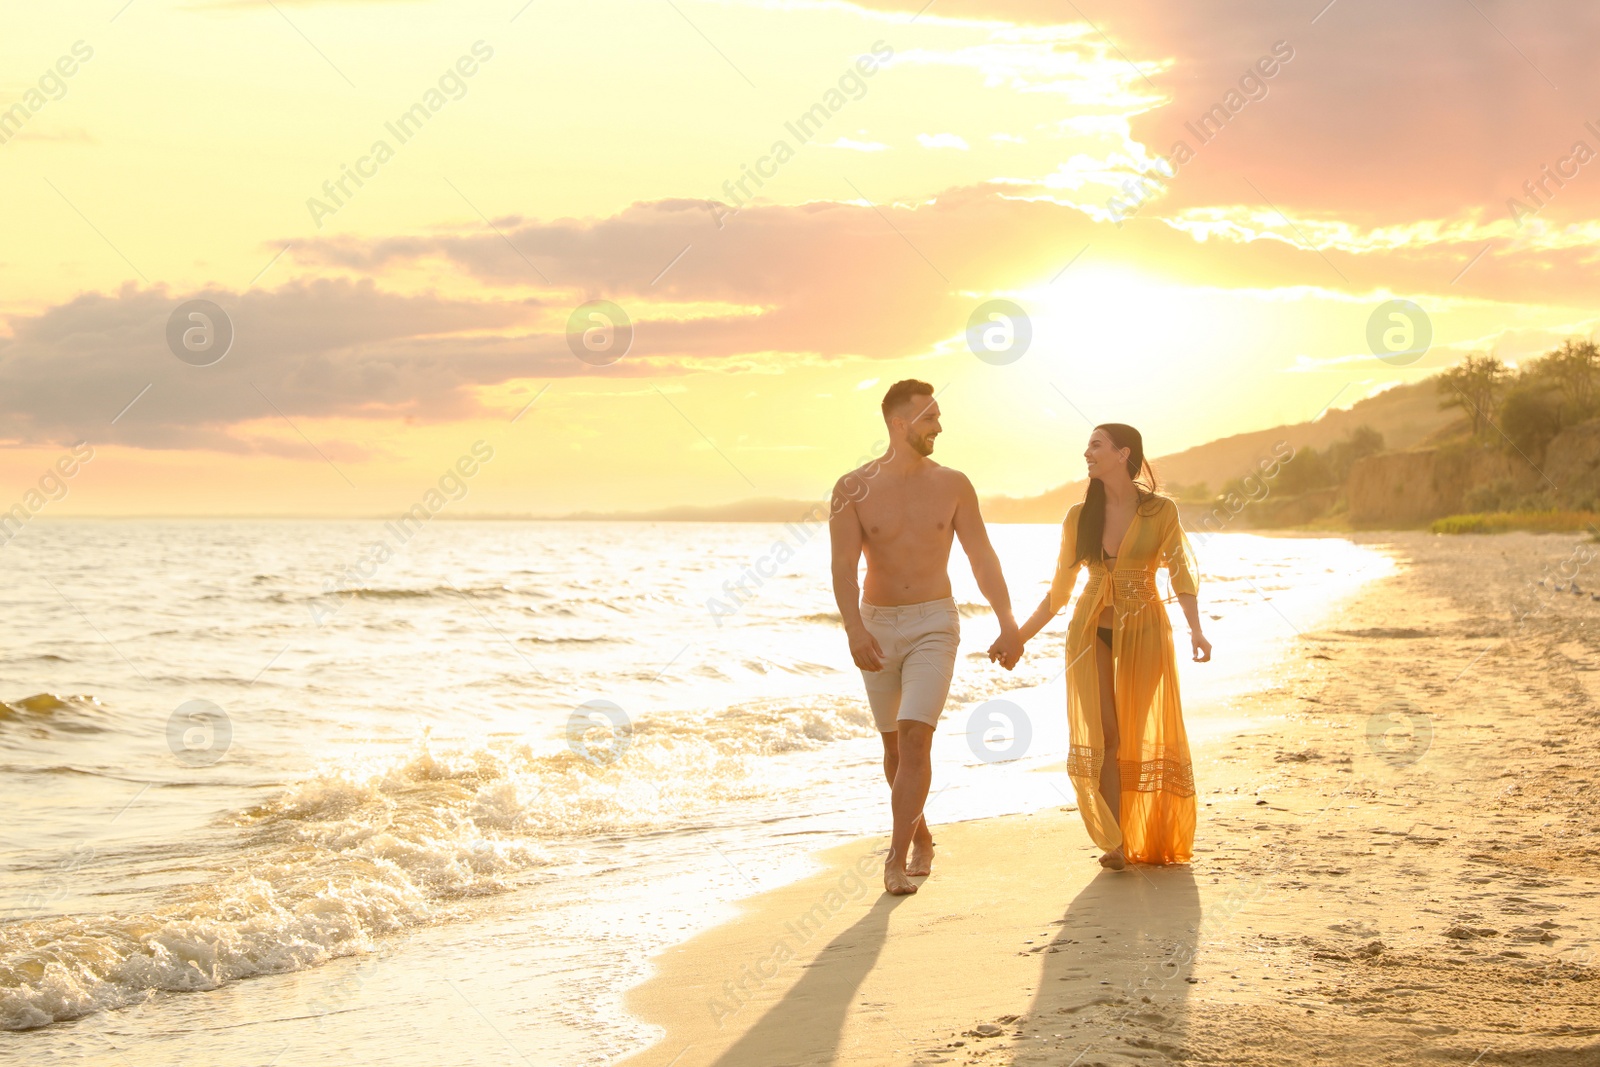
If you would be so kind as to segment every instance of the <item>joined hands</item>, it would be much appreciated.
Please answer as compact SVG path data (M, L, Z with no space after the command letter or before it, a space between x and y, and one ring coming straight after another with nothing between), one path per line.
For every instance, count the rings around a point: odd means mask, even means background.
M997 662L1008 671L1012 670L1023 654L1025 644L1018 630L1014 628L1002 629L999 636L987 651L991 662Z

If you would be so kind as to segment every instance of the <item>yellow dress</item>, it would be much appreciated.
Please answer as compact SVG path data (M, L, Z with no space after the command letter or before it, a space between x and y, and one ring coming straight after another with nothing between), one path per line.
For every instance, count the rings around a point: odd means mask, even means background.
M1157 496L1136 514L1108 571L1104 563L1089 564L1087 583L1073 613L1067 634L1067 706L1070 736L1068 771L1088 833L1096 845L1109 852L1122 843L1129 862L1160 864L1188 862L1192 857L1196 810L1192 765L1181 710L1172 628L1156 584L1156 568L1166 566L1174 593L1197 593L1195 561L1173 500ZM1117 757L1121 776L1121 827L1100 791L1100 775L1106 756L1095 645L1097 620L1106 605L1113 608L1114 695L1119 735ZM1060 553L1050 592L1051 612L1058 613L1071 597L1081 564L1073 563L1080 504L1073 505L1064 520Z

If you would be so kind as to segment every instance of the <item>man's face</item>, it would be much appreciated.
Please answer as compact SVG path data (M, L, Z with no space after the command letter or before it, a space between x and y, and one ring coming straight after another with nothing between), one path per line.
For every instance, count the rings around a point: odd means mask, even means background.
M934 440L942 430L939 408L935 399L930 395L915 395L905 404L902 418L906 425L904 441L909 447L922 456L930 456L934 448Z

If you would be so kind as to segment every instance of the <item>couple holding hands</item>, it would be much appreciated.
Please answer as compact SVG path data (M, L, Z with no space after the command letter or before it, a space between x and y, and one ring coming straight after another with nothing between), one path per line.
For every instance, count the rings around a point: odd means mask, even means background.
M1081 568L1089 573L1067 634L1068 771L1089 836L1102 851L1101 865L1120 870L1128 863L1183 863L1191 859L1196 813L1192 767L1182 717L1172 631L1154 572L1164 566L1188 623L1194 660L1209 661L1211 646L1201 631L1194 560L1173 500L1157 494L1138 430L1117 422L1095 426L1084 453L1089 481L1085 498L1067 511L1051 588L1025 623L1016 624L1004 578L981 516L976 492L966 476L929 459L942 426L932 385L909 378L892 385L881 402L890 442L884 455L842 477L834 487L830 523L833 586L853 660L860 669L883 746L883 767L891 789L893 828L884 874L885 891L898 896L918 891L911 878L930 874L935 845L922 813L931 783L931 742L951 684L959 639L959 614L946 570L953 537L959 537L980 590L1002 627L988 657L1010 671L1022 656L1025 644L1068 604ZM864 586L856 578L862 553L867 559Z

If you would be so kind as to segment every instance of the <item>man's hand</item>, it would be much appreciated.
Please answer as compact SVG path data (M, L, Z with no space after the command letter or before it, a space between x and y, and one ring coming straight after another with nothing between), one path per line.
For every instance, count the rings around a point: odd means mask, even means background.
M1016 627L1003 628L999 636L988 651L991 662L998 662L1008 671L1012 670L1023 654L1024 644Z
M850 651L854 662L860 669L868 671L879 671L882 667L883 651L876 639L870 632L864 628L848 633Z

